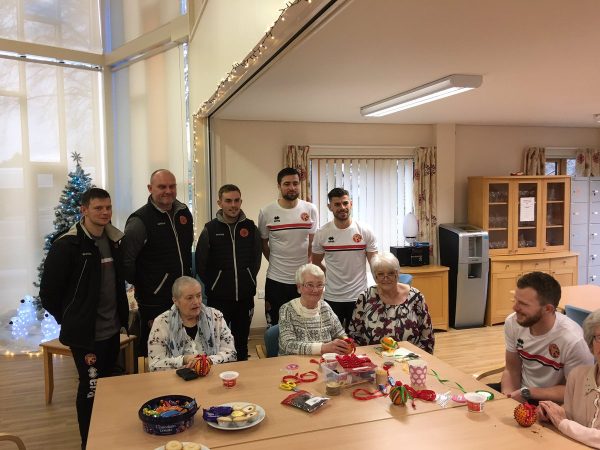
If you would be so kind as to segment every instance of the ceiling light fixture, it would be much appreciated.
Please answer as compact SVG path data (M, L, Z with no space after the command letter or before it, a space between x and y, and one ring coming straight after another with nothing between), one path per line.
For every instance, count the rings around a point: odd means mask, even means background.
M440 99L476 88L482 85L482 75L468 75L454 74L424 85L360 108L361 115L369 117L380 117Z

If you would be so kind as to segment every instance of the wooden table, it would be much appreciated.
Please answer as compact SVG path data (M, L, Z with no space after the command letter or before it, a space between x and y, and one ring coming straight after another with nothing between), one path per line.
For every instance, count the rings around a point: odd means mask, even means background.
M44 366L45 396L46 404L50 404L52 400L54 384L53 371L53 354L73 357L70 348L62 344L58 338L39 344L42 349ZM130 374L134 372L134 359L133 344L137 336L120 334L120 349L125 349L126 353L125 356L126 372Z
M266 418L257 426L243 430L223 431L207 426L198 411L193 427L174 437L178 440L200 442L212 449L231 446L241 448L311 448L305 444L312 441L317 448L329 447L340 438L340 444L332 448L360 448L356 443L365 441L365 448L371 448L376 441L353 437L361 434L382 439L381 443L404 442L405 434L419 436L424 440L435 434L436 442L445 443L444 432L439 432L437 421L444 419L447 424L442 430L462 427L455 425L467 418L466 424L483 417L495 417L485 432L490 433L490 427L500 425L518 431L512 438L519 437L519 429L512 418L513 400L496 416L489 412L472 418L463 405L452 402L444 410L435 402L416 401L416 408L393 406L387 397L361 401L351 398L352 388L344 390L339 397L334 397L320 410L311 414L280 403L289 393L278 388L288 363L300 364L300 372L317 369L308 356L286 356L273 358L232 363L213 367L207 377L185 382L172 371L159 372L100 379L98 383L87 446L88 450L109 448L154 449L170 440L169 436L155 436L144 433L137 412L144 402L159 395L180 394L194 397L203 408L229 402L251 402L262 406L266 412ZM429 373L426 387L440 393L448 392L457 393L456 381L467 390L489 389L478 381L404 341L402 346L418 353L441 378L449 381L444 384ZM241 375L234 389L224 389L218 375L223 370L237 370ZM315 394L325 394L323 376L319 371L319 380L299 386ZM397 381L408 382L409 377L402 364L396 364L390 372ZM375 353L373 347L361 347L357 353L367 353L379 366L384 360ZM404 429L389 433L391 429L403 424L414 425L414 433ZM495 411L494 403L508 401L502 394L496 393L498 399L491 403L490 411ZM561 442L561 436L548 429L555 435L548 443ZM431 425L435 423L435 433L427 433ZM373 385L365 384L361 386L373 390ZM527 444L526 439L520 439L519 444ZM472 432L468 424L465 432Z
M553 427L536 424L529 428L522 428L513 420L513 411L518 403L511 399L501 399L486 403L484 413L469 413L465 407L434 411L426 414L411 415L365 423L344 426L340 428L316 431L311 433L290 435L278 438L228 446L226 450L269 450L273 449L300 450L315 448L326 448L330 450L369 449L390 449L403 448L424 450L434 448L441 448L445 450L516 449L536 448L559 449L588 448L568 438L555 431Z
M578 285L574 286L568 286L562 287L562 292L561 299L558 306L564 310L566 305L574 306L580 309L591 312L600 308L600 286L596 285Z

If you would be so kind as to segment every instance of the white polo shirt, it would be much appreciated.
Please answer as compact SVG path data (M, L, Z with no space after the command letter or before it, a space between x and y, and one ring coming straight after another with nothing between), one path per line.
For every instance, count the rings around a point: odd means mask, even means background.
M314 254L323 254L327 272L324 299L335 302L356 302L358 296L367 289L366 262L366 252L377 252L377 243L374 234L370 228L354 220L346 230L337 228L334 221L330 221L317 231L313 240L312 250Z
M308 263L308 255L309 235L316 232L318 224L318 213L314 204L299 199L296 206L291 209L282 208L277 201L268 205L259 211L258 228L262 239L269 239L269 264L267 272L267 278L286 284L295 284L295 272L302 265Z
M522 362L522 372L521 385L527 387L549 387L564 384L567 376L574 367L594 364L594 359L587 345L584 340L582 328L575 322L563 314L556 313L556 318L553 328L545 334L540 336L533 336L529 328L520 326L516 320L516 312L508 316L504 325L506 349L509 352L517 352Z

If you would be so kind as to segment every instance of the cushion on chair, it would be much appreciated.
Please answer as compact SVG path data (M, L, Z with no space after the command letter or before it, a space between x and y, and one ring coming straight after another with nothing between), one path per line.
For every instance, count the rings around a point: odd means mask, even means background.
M570 318L581 326L582 326L583 322L591 312L577 307L576 306L566 305L565 308L565 312L566 316Z
M274 357L278 356L279 346L279 325L274 325L267 329L264 336L265 344L267 355L267 357Z

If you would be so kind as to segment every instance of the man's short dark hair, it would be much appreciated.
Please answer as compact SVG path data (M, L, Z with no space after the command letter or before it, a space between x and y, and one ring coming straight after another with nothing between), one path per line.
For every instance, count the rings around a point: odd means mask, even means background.
M328 201L331 202L331 200L335 197L339 198L345 196L349 196L349 192L346 190L342 188L333 188L328 194Z
M278 172L277 181L278 185L280 185L283 178L283 177L296 175L300 178L300 174L298 170L294 168L290 167L287 167Z
M88 207L91 200L96 199L103 199L110 198L110 194L106 190L99 188L93 187L84 192L81 197L81 205L87 207Z
M541 305L552 304L555 308L558 306L561 296L561 287L557 280L548 274L539 271L525 274L517 281L517 286L520 290L529 287L536 291L540 304Z
M225 184L220 188L218 192L218 196L219 200L221 199L223 194L225 193L232 192L237 192L241 195L241 191L236 185L230 184Z

